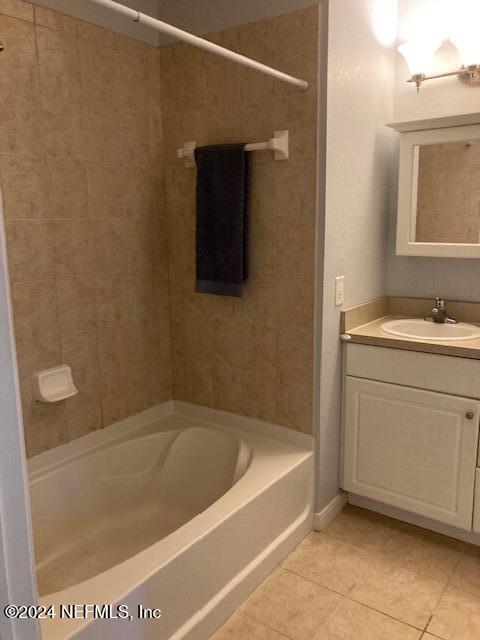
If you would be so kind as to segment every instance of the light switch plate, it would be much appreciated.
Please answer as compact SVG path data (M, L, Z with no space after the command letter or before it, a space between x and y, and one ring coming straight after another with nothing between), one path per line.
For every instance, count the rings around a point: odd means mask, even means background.
M335 279L335 306L338 307L343 306L345 299L345 280L344 276L337 276Z

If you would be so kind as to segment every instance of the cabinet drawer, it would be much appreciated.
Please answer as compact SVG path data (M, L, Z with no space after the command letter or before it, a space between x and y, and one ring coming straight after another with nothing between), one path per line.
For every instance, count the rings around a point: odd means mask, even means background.
M347 376L345 390L344 433L344 461L343 488L348 491L467 530L471 530L480 407L480 403L475 400Z
M448 394L480 399L480 360L424 353L358 344L346 344L346 352L345 371L347 375L381 381L440 392Z

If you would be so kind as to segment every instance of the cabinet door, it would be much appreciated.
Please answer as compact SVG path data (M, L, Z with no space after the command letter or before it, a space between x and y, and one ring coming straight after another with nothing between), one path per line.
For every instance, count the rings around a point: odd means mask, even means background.
M480 410L480 403L474 400L346 376L344 419L344 490L385 503L467 530L472 528L473 499Z

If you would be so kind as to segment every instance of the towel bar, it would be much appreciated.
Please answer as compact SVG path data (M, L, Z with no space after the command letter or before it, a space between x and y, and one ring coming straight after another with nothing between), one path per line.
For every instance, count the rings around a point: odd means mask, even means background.
M273 151L275 160L289 160L289 130L274 131L274 137L267 142L251 143L245 146L245 151L262 151L264 150ZM194 153L196 146L196 141L187 141L182 148L177 150L177 157L184 160L185 166L190 168L195 166L195 158Z

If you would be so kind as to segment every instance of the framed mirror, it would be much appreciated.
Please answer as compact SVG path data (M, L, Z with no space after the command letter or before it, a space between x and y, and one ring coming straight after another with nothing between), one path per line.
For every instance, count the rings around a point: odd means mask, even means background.
M401 134L400 147L399 184L397 221L396 254L401 255L470 258L480 258L480 125L469 125L408 132Z

